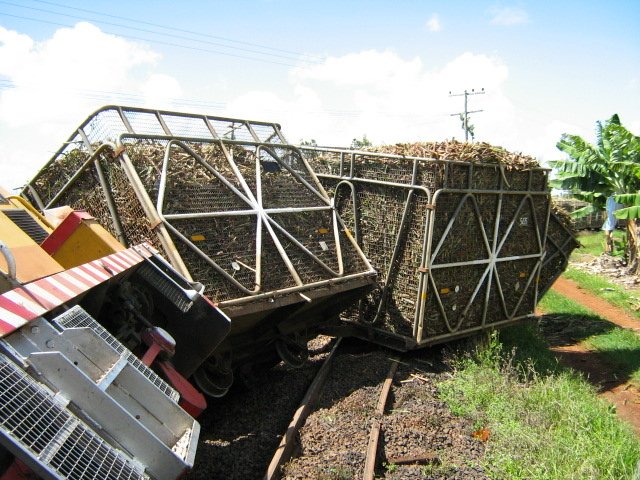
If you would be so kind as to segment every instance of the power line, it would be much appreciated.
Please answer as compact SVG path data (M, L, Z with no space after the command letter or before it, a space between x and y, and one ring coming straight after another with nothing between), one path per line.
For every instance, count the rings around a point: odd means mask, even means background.
M442 123L438 118L425 122L420 112L402 113L394 113L389 111L379 110L372 111L336 109L332 108L322 108L320 109L295 109L296 112L312 115L325 115L339 119L348 119L361 118L372 114L394 118L403 118L420 119L424 125ZM56 89L60 92L72 94L82 98L112 102L116 99L141 105L147 98L144 94L129 92L118 92L106 90L98 90L64 86L57 86ZM215 110L223 110L227 107L227 103L223 102L207 101L203 99L190 99L176 98L170 100L173 105L180 107L205 108ZM21 82L17 83L9 79L0 78L0 91L16 88L30 88L43 90L49 92L50 87L44 84L29 83ZM263 109L263 111L275 114L281 114L288 111L287 107L283 109L274 108L274 109Z
M133 40L158 44L191 50L228 56L238 58L261 62L291 67L299 66L290 63L280 62L258 58L216 50L207 49L198 47L184 45L168 42L118 33L105 30L101 30L105 33ZM0 16L4 16L26 20L69 28L73 28L75 26L64 23L30 17L16 15L0 12Z
M196 39L170 33L162 32L155 30L125 25L118 23L94 19L89 20L85 17L77 15L73 15L35 7L30 7L10 2L0 1L1 4L24 9L77 20L86 21L91 21L97 23L114 27L123 28L130 30L173 38L180 40L219 47L272 57L281 58L287 60L299 60L299 57L294 57L290 54L271 53L243 47L239 47L232 45L226 45L221 43L204 40ZM305 60L309 63L319 63L308 60Z
M199 43L251 53L280 58L288 60L298 60L298 57L292 57L290 53L286 55L275 53L264 52L252 49L219 43L206 40L195 39L184 36L137 27L124 25L119 23L93 19L89 20L85 17L81 16L68 14L40 8L27 6L5 1L0 1L0 4L3 4L23 9L35 11L83 21L90 21L102 24L155 35L160 35L186 41ZM310 63L319 63L317 62L306 61Z
M465 89L463 93L456 94L452 94L450 90L449 95L451 97L460 96L464 96L464 112L460 112L449 115L452 116L458 116L462 118L463 124L463 129L465 133L465 142L468 142L468 135L470 128L468 122L468 118L469 114L474 113L482 112L483 110L468 111L468 96L472 95L476 95L485 94L484 88L482 88L481 91L476 92L473 88L470 93Z
M88 89L73 87L57 86L56 91L72 94L78 97L93 100L103 100L110 101L115 98L129 102L134 102L139 104L146 100L146 96L138 93ZM188 99L178 98L171 100L173 104L187 107L208 108L219 110L226 108L226 103L222 102L208 101L196 99ZM39 89L48 91L48 86L40 84L18 83L8 79L0 79L0 91L15 88L24 88Z
M137 19L109 14L92 10L76 7L72 7L62 4L41 0L31 0L31 1L67 9L72 10L80 11L106 17L155 27L178 32L186 33L207 38L211 38L224 41L262 48L262 49L280 52L298 56L303 56L320 61L324 61L324 57L288 50L271 47L265 45L219 36L209 34L186 29L183 29Z

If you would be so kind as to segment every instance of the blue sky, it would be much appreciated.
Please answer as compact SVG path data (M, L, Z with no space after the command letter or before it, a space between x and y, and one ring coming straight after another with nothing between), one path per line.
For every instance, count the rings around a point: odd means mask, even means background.
M7 187L12 188L29 179L88 114L108 102L280 122L290 142L313 138L321 144L347 146L353 138L366 134L375 144L464 137L458 119L449 115L462 109L462 97L449 97L449 92L485 88L486 94L470 97L470 110L483 109L470 120L476 126L477 140L494 143L547 160L559 156L554 146L562 132L576 133L592 139L595 122L618 112L624 124L640 135L640 1L439 2L430 1L308 2L283 0L218 2L121 1L19 0L0 2L0 158Z

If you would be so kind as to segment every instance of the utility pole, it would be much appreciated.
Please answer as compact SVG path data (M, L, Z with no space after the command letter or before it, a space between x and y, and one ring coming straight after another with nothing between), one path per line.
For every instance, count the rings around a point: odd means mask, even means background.
M464 112L456 113L450 115L453 116L458 116L462 118L464 133L465 131L465 142L468 142L468 135L469 131L468 118L469 114L474 113L482 112L483 110L468 111L468 96L473 95L485 94L484 88L482 88L481 91L476 92L473 88L470 93L465 89L464 93L452 94L450 90L449 95L451 97L460 96L464 96Z

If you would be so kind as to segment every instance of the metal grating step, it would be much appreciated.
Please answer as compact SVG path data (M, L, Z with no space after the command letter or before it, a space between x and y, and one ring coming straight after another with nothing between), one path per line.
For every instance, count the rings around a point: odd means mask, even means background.
M40 244L50 235L38 224L34 218L30 216L28 212L24 210L14 209L6 209L1 211L30 237L35 243Z
M187 312L191 307L193 302L188 299L182 289L168 278L151 265L145 262L140 266L136 272L150 284L154 286L159 292L183 312Z
M78 424L72 431L51 460L51 465L67 479L79 479L84 478L112 480L121 479L147 478L147 476L138 471L131 465L115 450L102 439L89 430L84 425Z
M12 451L21 450L26 456L20 458L28 464L37 466L39 472L47 474L48 478L63 478L75 480L94 479L123 480L146 479L150 478L135 463L121 452L111 447L90 428L64 407L50 390L30 377L16 365L0 354L0 433L4 444Z
M46 449L71 418L71 414L52 401L51 394L43 389L15 365L7 360L5 356L0 356L0 424L3 430L38 455Z
M149 379L151 383L157 387L160 391L175 402L179 402L180 396L178 392L143 363L134 354L130 352L114 337L86 312L79 306L75 306L54 319L54 322L64 329L77 328L89 328L113 348L117 353L121 355L126 352L126 356L127 362Z

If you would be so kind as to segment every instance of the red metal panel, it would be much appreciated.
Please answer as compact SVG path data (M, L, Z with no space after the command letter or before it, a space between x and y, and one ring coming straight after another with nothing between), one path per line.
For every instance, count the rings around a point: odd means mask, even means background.
M85 211L74 211L69 214L51 234L42 242L41 246L48 254L53 256L58 249L63 245L82 222L83 219L92 219L93 217Z
M5 336L20 328L30 321L74 298L94 287L112 278L138 264L157 251L147 244L142 244L131 248L41 279L26 284L0 295L0 337Z

